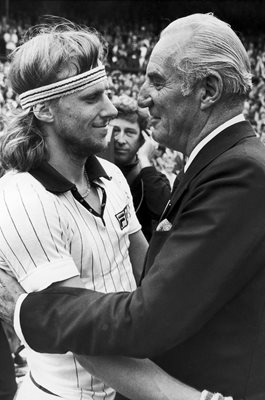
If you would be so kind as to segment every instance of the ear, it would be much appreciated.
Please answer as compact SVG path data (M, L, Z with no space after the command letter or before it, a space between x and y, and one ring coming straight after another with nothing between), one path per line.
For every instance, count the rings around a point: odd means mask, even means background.
M33 106L33 112L36 118L41 121L43 122L50 123L54 121L53 113L49 104L50 103L40 103L42 104L37 104Z
M221 77L219 73L217 72L211 72L211 74L204 79L203 82L201 96L201 110L205 110L210 107L214 104L221 98L223 91L223 82Z

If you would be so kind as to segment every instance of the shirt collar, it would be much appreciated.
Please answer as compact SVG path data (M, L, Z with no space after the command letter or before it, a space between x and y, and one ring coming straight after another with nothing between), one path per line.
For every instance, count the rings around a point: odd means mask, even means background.
M49 191L56 194L63 193L70 190L75 188L75 184L68 180L47 162L43 162L38 168L30 170L29 173L36 179ZM105 171L98 159L94 156L90 156L87 160L85 167L89 180L92 181L97 179L103 177L110 180L111 178Z
M245 121L245 119L242 113L230 119L215 129L208 135L198 143L192 151L186 163L184 168L184 172L186 172L189 167L194 159L203 147L222 131L229 127L230 126L239 122Z

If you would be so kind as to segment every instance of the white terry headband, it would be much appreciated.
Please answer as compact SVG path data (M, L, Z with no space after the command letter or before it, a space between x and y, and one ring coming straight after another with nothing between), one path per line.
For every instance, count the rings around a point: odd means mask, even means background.
M90 70L85 72L57 82L24 92L19 97L22 109L27 109L35 105L43 102L49 100L73 93L77 91L103 81L107 79L105 68L102 64Z

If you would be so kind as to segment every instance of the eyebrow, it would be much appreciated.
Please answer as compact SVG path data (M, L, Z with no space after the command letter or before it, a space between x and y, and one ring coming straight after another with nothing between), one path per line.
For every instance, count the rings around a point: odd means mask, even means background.
M154 79L158 79L162 80L166 79L159 73L154 71L153 72L147 73L148 78L151 79L149 78Z
M131 132L136 132L137 134L137 129L129 127L125 127L125 129L123 130Z
M83 93L80 93L80 97L83 98L85 98L106 92L109 88L109 84L108 86L103 88L102 86L102 88L96 87L90 89L92 90L88 92L81 94Z
M125 127L124 129L125 133L126 131L129 132L137 133L137 129L130 127ZM121 130L121 127L118 125L113 125L113 129L117 129Z

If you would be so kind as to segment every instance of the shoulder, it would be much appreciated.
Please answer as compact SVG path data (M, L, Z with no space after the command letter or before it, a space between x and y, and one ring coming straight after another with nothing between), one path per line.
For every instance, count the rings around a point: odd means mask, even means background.
M10 171L0 178L0 192L12 192L12 194L19 193L22 191L26 194L26 193L30 196L31 193L36 191L41 192L47 192L43 185L30 174L31 173L25 172Z
M247 172L256 175L265 175L265 147L257 137L253 137L251 138L247 138L243 140L235 146L230 148L229 150L220 155L217 159L213 161L212 166L224 171L230 172L231 174L235 174L242 175L243 172Z
M98 160L106 172L110 177L114 174L122 174L121 170L113 163L105 159L98 157L97 158Z
M33 211L35 208L39 210L40 208L45 206L45 203L48 208L51 204L50 200L53 195L46 190L44 186L29 173L27 172L22 172L10 171L3 176L0 180L0 204L3 211L3 206L7 207L17 214L21 211L19 210L27 208L27 209Z
M193 189L200 187L209 193L215 193L220 191L222 196L226 189L232 193L234 197L244 196L245 198L260 195L265 196L265 147L258 138L253 137L251 138L245 138L235 145L217 156L195 174L190 183L190 188Z

